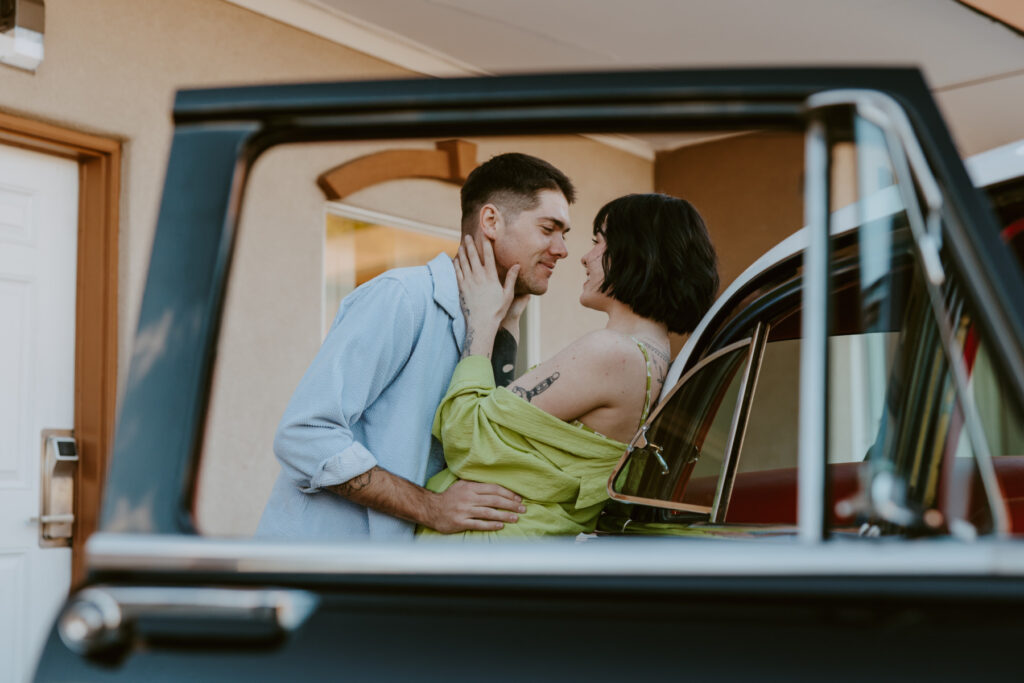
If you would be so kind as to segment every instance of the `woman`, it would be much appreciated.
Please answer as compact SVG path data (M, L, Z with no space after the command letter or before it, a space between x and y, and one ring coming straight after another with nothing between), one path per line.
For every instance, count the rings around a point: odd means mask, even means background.
M489 241L484 241L482 262L471 238L461 246L455 267L467 317L467 347L435 416L433 431L443 444L448 467L428 481L427 488L440 493L459 478L499 484L521 495L526 509L515 524L490 523L492 531L465 531L456 537L476 540L543 535L571 535L592 531L607 495L606 480L660 393L669 363L669 332L690 333L713 301L718 285L714 251L701 216L687 201L661 194L627 195L605 205L594 218L593 247L581 260L586 272L580 304L608 314L607 326L582 337L505 388L496 388L489 358L498 327L512 301L516 270L511 268L503 287L498 278ZM437 532L420 528L420 536L437 537Z

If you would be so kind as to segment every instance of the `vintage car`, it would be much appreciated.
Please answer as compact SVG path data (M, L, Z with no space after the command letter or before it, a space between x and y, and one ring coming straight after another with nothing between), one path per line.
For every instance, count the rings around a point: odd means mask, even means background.
M269 86L179 92L174 109L176 127L138 330L142 339L164 320L175 320L173 340L133 359L121 407L99 531L88 542L88 579L70 597L50 634L36 672L36 680L142 680L630 680L662 676L723 679L959 679L1017 675L1024 591L1024 546L1012 536L1021 530L1017 470L1024 385L1024 277L985 195L974 188L919 72L904 67L669 71ZM289 143L492 135L643 133L710 129L804 131L804 230L767 255L725 293L681 352L668 379L669 390L609 481L612 496L596 538L492 546L417 544L315 544L204 536L196 532L193 507L227 283L248 171L265 151ZM859 182L846 209L830 199L842 158Z
M1024 534L1024 418L1014 406L954 282L943 287L942 298L989 451L985 476L978 468L965 427L963 410L950 395L953 380L920 269L915 265L908 216L893 185L831 214L831 300L834 316L829 335L830 371L829 457L826 470L830 528L839 533L990 534L998 518L1003 533ZM608 487L613 501L604 511L600 528L607 533L737 536L794 533L797 520L798 368L801 341L802 257L809 237L803 228L753 263L718 299L675 361L666 385L672 387L617 468ZM998 212L1002 238L1008 249L1024 265L1024 142L1017 142L967 159L967 166ZM872 283L866 270L887 279Z

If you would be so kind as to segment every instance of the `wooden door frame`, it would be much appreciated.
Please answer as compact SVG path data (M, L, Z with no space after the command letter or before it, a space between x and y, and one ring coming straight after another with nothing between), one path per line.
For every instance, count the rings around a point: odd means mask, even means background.
M116 140L87 134L0 112L0 143L75 160L79 166L79 184L74 399L74 429L80 456L76 477L75 519L72 546L72 586L79 584L85 576L84 542L98 526L103 484L112 445L117 385L117 316L118 255L121 142Z

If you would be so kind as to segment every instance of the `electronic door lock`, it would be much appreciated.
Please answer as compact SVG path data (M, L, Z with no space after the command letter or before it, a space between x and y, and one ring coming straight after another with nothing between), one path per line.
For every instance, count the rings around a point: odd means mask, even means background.
M39 542L42 547L63 546L70 545L73 531L75 499L75 472L79 459L76 441L68 430L45 430L43 433L44 445L42 457L41 490L41 509L39 517L34 519L39 523Z

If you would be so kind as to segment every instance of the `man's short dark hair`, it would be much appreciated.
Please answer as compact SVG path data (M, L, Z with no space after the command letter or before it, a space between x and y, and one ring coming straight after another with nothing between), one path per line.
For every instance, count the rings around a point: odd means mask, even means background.
M603 259L604 279L600 291L626 304L637 314L666 324L672 333L691 333L714 301L719 285L715 251L702 217L688 201L663 194L632 194L613 200L600 209L594 221L594 235L602 234L607 242Z
M498 207L506 221L512 221L521 211L533 209L539 204L538 193L544 190L560 191L571 205L575 199L575 188L566 175L546 161L529 155L518 153L507 153L493 157L472 171L461 189L462 229L465 234L475 232L480 209L489 202Z

